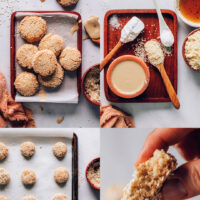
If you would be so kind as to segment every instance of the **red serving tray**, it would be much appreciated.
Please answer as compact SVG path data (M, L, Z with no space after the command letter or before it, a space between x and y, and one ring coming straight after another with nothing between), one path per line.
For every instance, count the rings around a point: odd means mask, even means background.
M10 72L11 76L10 76L11 94L14 99L15 99L16 94L16 90L14 86L14 82L16 77L15 62L15 56L16 52L15 43L15 17L17 13L56 13L66 13L73 14L78 16L79 26L78 34L77 35L77 39L78 43L77 44L77 48L81 53L82 55L82 27L81 16L78 12L70 11L15 11L11 16L11 26L10 45L10 63L11 67L10 68ZM79 96L80 98L81 90L81 82L82 68L82 64L77 71L77 88Z
M148 9L136 10L130 9L132 10L111 10L106 13L104 21L104 57L112 50L119 40L121 35L121 30L126 23L134 16L138 17L144 22L145 26L145 30L138 37L147 41L151 39L155 39L160 36L159 29L159 23L157 15L156 10ZM150 81L149 86L143 94L136 98L126 99L119 97L112 92L107 84L106 75L110 62L104 69L104 86L106 98L111 102L120 103L127 102L125 103L138 102L169 102L170 100L161 77L159 73L156 68L147 63L149 67L150 71ZM177 30L177 16L173 11L169 10L161 10L166 22L174 35L175 39L173 55L165 57L165 68L168 75L177 93ZM123 46L113 58L111 62L115 59L120 56L129 54L134 56L134 49L133 47L136 41L134 41ZM111 16L116 14L118 17L118 19L121 26L119 29L115 29L109 24L109 20Z

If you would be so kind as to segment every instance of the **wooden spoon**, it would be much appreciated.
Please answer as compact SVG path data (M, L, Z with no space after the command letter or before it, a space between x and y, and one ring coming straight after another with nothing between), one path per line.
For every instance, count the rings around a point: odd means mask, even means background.
M158 64L160 65L155 66L159 71L163 80L165 86L169 96L175 108L178 109L180 108L180 105L179 100L174 89L174 87L173 87L171 82L167 74L163 63L162 64Z

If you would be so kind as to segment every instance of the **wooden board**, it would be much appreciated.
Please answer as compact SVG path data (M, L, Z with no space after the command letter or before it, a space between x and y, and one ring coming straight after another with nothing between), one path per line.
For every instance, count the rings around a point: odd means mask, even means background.
M77 35L77 39L78 43L77 44L77 48L81 53L82 55L82 29L81 16L79 13L72 11L17 11L13 13L11 17L10 42L10 76L11 94L14 99L15 99L16 94L16 90L14 86L14 82L16 77L15 60L16 49L15 46L15 17L17 13L26 13L24 12L31 13L29 12L34 13L66 13L73 14L78 16L78 21L80 21L79 26L78 34ZM77 90L80 98L81 90L81 82L82 70L82 66L80 66L77 70Z
M137 44L137 40L147 41L151 39L159 39L160 34L159 31L159 24L157 15L155 10L146 10L111 10L106 13L104 21L104 57L110 52L120 39L121 31L124 26L134 15L143 21L145 25L145 29L143 33L140 34L136 40L123 46L114 57L111 62L116 58L123 55L135 55L135 48ZM130 99L126 99L116 96L109 88L106 79L106 74L110 63L104 68L104 85L105 93L106 97L109 101L118 103L127 102L169 102L170 100L160 75L158 71L154 67L147 63L149 67L150 71L150 81L149 86L143 94L136 98ZM165 60L165 68L168 75L177 93L177 16L173 11L169 10L162 10L163 15L165 20L175 37L174 49L171 55L166 55ZM120 26L118 29L112 27L109 21L113 15L117 15Z

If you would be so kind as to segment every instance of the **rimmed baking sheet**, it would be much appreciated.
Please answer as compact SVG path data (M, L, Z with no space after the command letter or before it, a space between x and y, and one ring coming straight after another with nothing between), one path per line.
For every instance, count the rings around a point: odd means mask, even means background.
M31 12L19 11L21 12L16 12L12 14L11 21L11 92L13 96L17 102L34 102L69 103L78 103L79 98L80 94L81 72L81 65L78 70L73 72L69 72L65 71L65 74L63 84L59 87L55 89L48 89L40 85L40 91L35 95L30 97L26 97L22 96L18 93L16 91L14 87L14 83L16 76L23 71L24 71L16 61L15 56L16 52L19 47L27 42L21 38L18 29L20 21L26 16L35 15L43 17L47 22L47 34L52 33L57 34L63 37L65 43L65 47L69 46L80 49L78 50L82 52L82 28L81 17L78 13L74 12L62 11L58 12L54 11L55 12L45 11ZM79 22L79 30L72 35L70 31L77 22Z
M68 199L77 200L78 198L78 147L77 138L75 134L71 131L50 129L32 129L26 130L19 129L15 130L0 130L0 141L5 143L9 149L9 154L8 158L4 161L0 163L0 168L4 168L8 170L10 174L11 180L9 184L4 188L0 188L0 194L5 196L9 199L21 199L26 195L32 195L41 200L52 199L56 193L62 193L66 195ZM21 179L21 174L22 170L26 169L30 168L34 170L37 176L37 182L32 188L28 189L22 184ZM36 146L36 150L35 155L31 159L27 160L21 155L20 150L20 144L26 141L30 141L34 142ZM54 170L59 167L64 167L68 169L69 173L69 179L65 185L61 186L55 183L53 175ZM68 148L67 154L63 160L60 160L55 157L52 152L52 148L55 143L60 141L65 143Z

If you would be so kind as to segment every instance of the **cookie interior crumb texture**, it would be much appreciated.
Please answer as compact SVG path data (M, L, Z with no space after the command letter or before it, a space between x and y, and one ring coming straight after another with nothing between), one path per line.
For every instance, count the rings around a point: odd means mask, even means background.
M7 185L9 183L10 179L10 177L9 172L5 169L4 168L0 168L0 185Z
M53 152L56 157L61 158L65 156L67 152L67 145L62 142L57 142L53 147Z
M67 169L63 167L61 167L57 168L54 172L54 178L57 183L61 184L65 183L68 179L69 177L69 173Z
M41 50L36 53L33 58L32 65L35 72L44 77L52 75L55 71L57 66L57 60L55 55L52 51L48 50Z
M26 196L21 199L23 200L36 200L36 198L32 196Z
M47 29L47 25L45 20L43 18L36 16L26 16L20 23L19 27L19 31L21 35L21 37L25 39L27 41L31 43L40 41L42 37L46 34Z
M89 167L87 171L87 177L94 186L100 188L100 161L96 162L98 161L95 162L91 165Z
M37 80L37 77L32 73L27 72L23 72L17 76L15 81L14 84L16 89L21 95L26 96L31 96L35 94L38 90L39 88L39 84Z
M4 143L0 142L0 159L1 161L5 159L8 155L8 148Z
M95 16L90 16L87 20L84 25L85 29L88 34L90 38L95 39L99 39L100 37L100 25L98 21L99 19L99 17Z
M34 155L35 151L35 147L34 143L27 141L29 142L25 142L21 144L20 149L21 152L23 156L28 158Z
M92 68L88 73L86 76L84 84L86 94L90 97L92 101L100 102L100 73L99 66Z
M66 47L62 52L59 59L61 65L65 70L74 71L80 67L82 59L81 58L81 54L79 50L71 47Z
M35 172L31 169L27 169L23 171L21 175L21 179L24 185L33 185L36 181L37 178Z
M65 7L71 6L75 5L78 1L79 0L57 0L59 4Z
M63 194L59 193L57 194L55 194L53 198L53 200L67 200L67 196Z
M30 44L25 44L23 45L18 49L16 53L16 57L17 61L21 67L29 69L32 69L32 63L33 57L38 51L38 50L37 46Z
M62 37L58 35L52 34L54 33L50 33L45 36L44 36L40 42L39 46L39 50L43 50L47 49L52 51L56 56L58 56L64 48L64 42Z
M124 188L122 200L139 200L143 199L148 200L159 200L161 196L159 192L160 189L165 181L174 170L176 169L177 163L176 159L171 155L167 153L166 154L164 150L156 150L154 153L153 157L141 164L137 167L132 181Z

